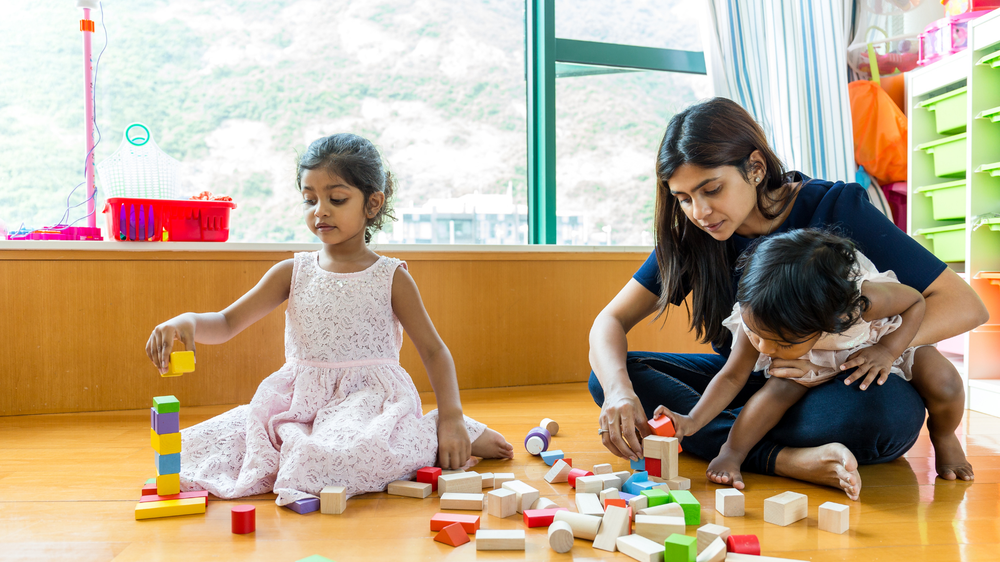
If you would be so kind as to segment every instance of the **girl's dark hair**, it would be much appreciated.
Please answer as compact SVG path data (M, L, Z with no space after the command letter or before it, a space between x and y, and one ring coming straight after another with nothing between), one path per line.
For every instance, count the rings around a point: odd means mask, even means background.
M861 295L858 280L861 275L854 244L849 240L827 231L816 229L798 229L763 239L739 258L742 271L736 298L753 316L755 326L789 343L799 343L821 332L841 333L857 322L870 306L870 299Z
M656 165L657 187L654 232L656 243L655 251L662 285L658 303L660 316L671 303L683 301L689 286L692 293L692 307L689 311L690 324L702 341L723 346L730 334L722 323L730 313L734 301L731 268L735 256L730 241L720 242L687 219L678 200L670 193L669 180L680 166L688 164L707 169L729 166L736 167L749 184L751 173L763 173L762 181L756 185L757 208L766 219L780 216L791 202L791 190L780 190L790 179L781 162L769 147L763 130L745 110L734 102L724 98L715 98L694 105L672 116L658 150ZM754 151L760 151L767 169L762 171L749 159Z
M304 154L297 161L296 187L301 192L301 179L303 170L312 170L322 168L340 177L350 185L360 189L364 195L366 210L372 194L382 191L385 195L385 201L376 216L367 220L365 236L366 243L370 242L373 233L381 229L387 219L396 220L392 214L391 199L395 188L393 176L385 166L380 154L373 144L366 138L348 133L340 133L321 138L311 143Z

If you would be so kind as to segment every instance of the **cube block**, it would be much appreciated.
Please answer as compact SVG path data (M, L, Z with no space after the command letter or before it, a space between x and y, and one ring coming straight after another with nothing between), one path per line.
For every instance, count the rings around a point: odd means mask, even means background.
M162 434L179 433L179 412L173 412L161 414L157 413L155 408L150 407L151 419L151 428L158 434Z
M179 412L179 402L177 398L171 395L167 396L153 397L153 407L157 413L163 414L168 413Z

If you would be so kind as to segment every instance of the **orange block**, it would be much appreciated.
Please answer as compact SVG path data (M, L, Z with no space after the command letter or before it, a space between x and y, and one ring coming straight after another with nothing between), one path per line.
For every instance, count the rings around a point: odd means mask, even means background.
M654 434L657 435L667 437L675 437L675 430L671 420L668 416L663 415L647 422Z
M625 499L617 498L609 498L605 500L605 507L613 505L618 506L624 508L628 508L627 502Z
M430 531L438 531L442 530L447 526L456 523L461 524L466 533L475 533L480 527L480 517L478 516L447 513L437 513L430 520Z
M453 523L444 527L434 538L435 541L441 542L454 547L470 542L468 535L463 527L461 523Z

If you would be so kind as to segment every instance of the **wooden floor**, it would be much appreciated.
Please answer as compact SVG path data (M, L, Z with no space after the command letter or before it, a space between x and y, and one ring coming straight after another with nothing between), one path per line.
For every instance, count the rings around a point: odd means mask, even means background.
M455 549L433 541L427 520L439 509L436 497L419 500L374 493L351 499L344 515L298 514L275 505L273 494L233 502L209 500L208 514L135 522L134 511L140 488L152 471L148 410L98 413L0 417L0 560L151 561L249 560L292 561L317 553L339 562L362 560L471 560L478 559L575 560L608 559L630 560L622 554L594 550L588 541L578 540L570 554L560 555L549 549L543 529L527 529L527 552L477 552L473 542ZM715 488L704 480L705 462L682 453L680 473L692 479L692 492L703 505L702 522L728 525L735 534L757 534L765 555L813 561L870 560L911 562L999 560L1000 552L1000 419L969 412L960 430L978 477L974 484L936 481L926 433L904 459L878 466L862 467L863 489L860 503L849 502L838 492L782 478L748 475L745 518L724 518L713 509ZM610 461L618 471L628 469L628 462L613 458L601 445L596 432L598 411L582 383L462 392L466 413L500 431L516 446L514 461L484 461L475 470L513 473L562 506L573 508L573 493L567 484L548 485L542 478L548 467L522 449L523 435L543 417L555 418L562 427L551 448L565 450L579 468ZM762 522L762 500L787 489L809 495L809 518L785 528ZM817 529L817 506L827 501L851 504L851 530L841 536ZM230 505L251 502L257 507L257 532L243 537L230 532ZM227 407L182 408L182 426L187 426L224 411ZM492 529L523 529L520 517L500 519L484 515L481 526ZM426 394L425 409L433 408L433 394Z

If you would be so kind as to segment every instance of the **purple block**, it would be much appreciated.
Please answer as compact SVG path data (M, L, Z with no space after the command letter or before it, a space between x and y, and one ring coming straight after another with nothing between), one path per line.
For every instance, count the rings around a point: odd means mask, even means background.
M320 510L320 498L303 498L285 506L286 507L300 514L305 514Z
M635 495L625 492L619 492L619 497L627 502L636 497Z
M156 413L155 408L151 408L151 428L159 435L174 433L179 433L179 412L165 413Z

